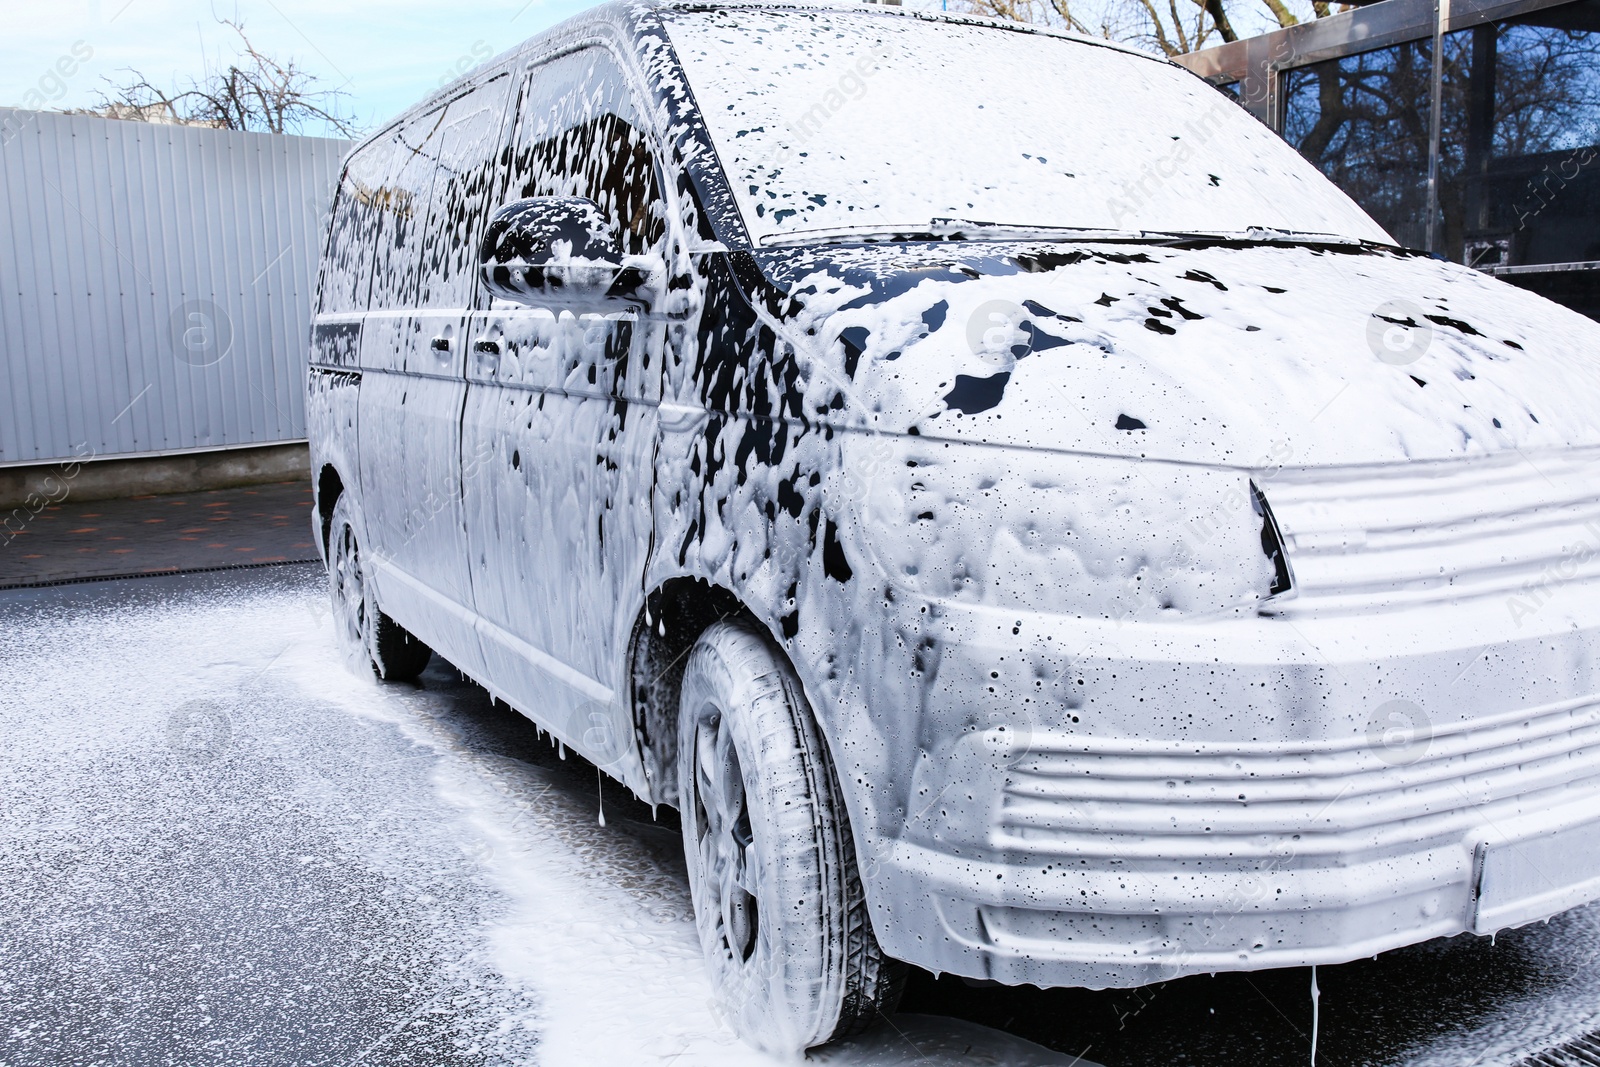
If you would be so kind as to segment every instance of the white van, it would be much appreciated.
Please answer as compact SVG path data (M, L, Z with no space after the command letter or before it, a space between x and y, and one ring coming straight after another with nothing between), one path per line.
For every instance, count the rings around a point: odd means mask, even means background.
M770 1048L801 1049L859 1029L894 1006L907 964L1015 985L1132 986L1199 972L1342 962L1430 938L1536 921L1600 895L1600 327L1576 314L1472 271L1403 250L1328 181L1233 103L1176 66L1106 42L895 8L689 3L603 6L493 60L372 136L349 156L332 215L313 330L308 411L322 543L345 636L383 678L414 678L434 651L646 799L680 809L699 930L717 992L744 1038Z

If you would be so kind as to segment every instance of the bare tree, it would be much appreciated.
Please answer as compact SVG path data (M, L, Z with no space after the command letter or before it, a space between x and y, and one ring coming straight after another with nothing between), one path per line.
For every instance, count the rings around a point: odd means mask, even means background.
M130 79L99 94L103 112L113 117L138 120L180 122L230 129L297 134L310 124L351 138L360 132L353 119L342 115L340 105L346 94L336 88L319 88L318 77L300 68L292 57L283 63L259 50L248 38L243 22L224 18L218 22L234 31L239 39L240 53L226 69L208 73L201 81L189 80L188 88L167 92L137 70L127 70Z
M1074 0L965 0L965 9L971 13L1067 30L1088 35L1153 46L1170 55L1190 51L1201 46L1213 29L1213 22L1199 0L1182 0L1184 10L1178 9L1177 0L1089 0L1079 3ZM1222 0L1205 0L1219 5Z
M972 13L1059 28L1143 46L1170 56L1193 51L1219 41L1232 41L1240 39L1224 0L964 0L965 8ZM1293 26L1308 18L1321 18L1335 11L1348 10L1348 5L1311 0L1283 0L1260 0L1266 14L1277 27Z

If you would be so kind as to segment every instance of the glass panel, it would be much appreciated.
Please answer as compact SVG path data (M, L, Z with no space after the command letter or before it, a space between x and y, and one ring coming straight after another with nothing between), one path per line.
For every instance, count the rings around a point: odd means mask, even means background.
M652 154L642 131L635 125L638 116L624 75L607 53L591 48L558 58L535 69L521 104L511 161L508 200L539 196L582 196L594 201L613 225L625 254L642 254L654 249L665 236L666 226Z
M974 221L1004 226L1234 233L1256 226L1384 239L1377 227L1264 126L1177 66L1111 47L980 25L942 24L874 12L870 7L787 11L708 6L664 13L668 31L745 224L756 243L802 242L831 233L870 235L937 231L937 220L956 220L951 233Z
M1443 221L1442 252L1452 260L1486 268L1600 260L1600 144L1600 0L1588 0L1453 34L1446 37L1440 199Z
M1584 0L1445 37L1439 197L1439 252L1452 260L1485 269L1600 260L1600 105L1600 0ZM1302 67L1285 75L1285 137L1407 246L1427 246L1427 171L1432 41L1427 39Z
M1404 247L1423 248L1427 240L1427 188L1432 41L1422 40L1318 63L1284 73L1285 138L1370 214Z
M442 138L445 110L441 107L403 123L393 134L388 175L374 197L378 220L375 251L372 266L371 310L383 310L415 306L421 240Z
M359 150L349 159L337 189L326 253L323 261L319 311L326 314L367 310L375 246L387 196L383 185L392 165L394 142L391 137L380 137Z
M499 161L502 125L511 78L504 73L450 103L441 139L440 164L433 181L429 221L423 236L419 306L433 308L464 307L471 296L480 245L500 179Z

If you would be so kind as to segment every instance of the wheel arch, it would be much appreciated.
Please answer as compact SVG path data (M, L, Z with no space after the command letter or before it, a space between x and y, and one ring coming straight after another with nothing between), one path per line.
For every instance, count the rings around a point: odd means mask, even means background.
M317 475L315 493L317 514L319 519L318 534L318 548L325 562L328 557L328 548L333 512L339 498L345 490L345 483L336 466L330 462L323 464Z
M635 743L649 789L648 802L677 808L677 718L682 679L688 656L701 635L716 622L732 618L745 619L770 634L770 628L734 592L699 577L679 577L667 580L647 595L634 623L628 650L628 680ZM774 646L783 649L774 637Z

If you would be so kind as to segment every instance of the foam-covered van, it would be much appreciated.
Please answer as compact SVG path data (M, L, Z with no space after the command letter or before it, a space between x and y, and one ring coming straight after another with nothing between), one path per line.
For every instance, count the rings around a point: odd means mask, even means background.
M491 60L368 138L349 155L331 215L312 336L307 406L321 543L343 639L385 679L416 677L433 651L652 804L679 810L699 934L724 1013L750 1042L792 1051L862 1028L894 1005L908 965L1006 984L1134 986L1191 973L1341 962L1431 938L1538 921L1600 894L1600 327L1523 290L1399 247L1351 201L1228 98L1172 64L1102 41L895 8L694 3L602 6Z

